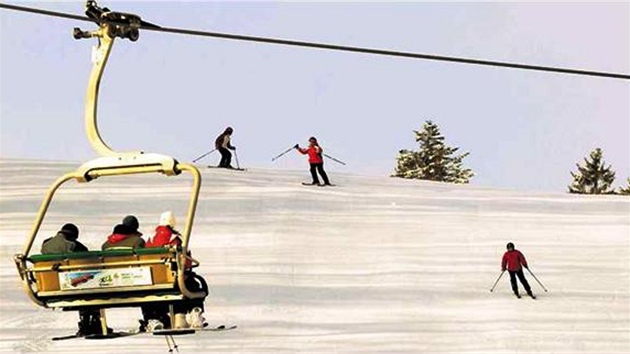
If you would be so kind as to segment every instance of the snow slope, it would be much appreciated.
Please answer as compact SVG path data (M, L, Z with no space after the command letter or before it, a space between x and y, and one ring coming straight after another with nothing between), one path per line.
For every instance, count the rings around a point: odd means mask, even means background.
M200 271L209 281L212 292L205 303L210 324L238 324L238 330L176 338L182 352L414 352L627 353L630 349L630 198L614 196L587 197L564 194L535 194L377 177L332 174L331 179L340 186L327 188L301 186L300 182L307 179L308 172L255 169L244 172L203 169L204 182L192 240L193 253L202 263ZM45 190L59 175L77 166L65 163L0 160L0 351L11 352L166 353L164 339L146 335L102 341L75 340L51 343L49 337L75 332L77 315L38 308L23 294L11 256L21 249ZM150 234L162 211L173 210L182 221L188 196L189 179L146 175L105 179L63 188L51 208L35 247L66 222L75 222L81 228L81 240L91 248L99 248L114 224L129 212L138 215L143 233ZM528 257L532 270L549 290L546 294L530 275L526 274L539 300L517 299L510 293L508 277L504 276L493 294L489 290L500 271L500 259L509 240ZM109 310L109 325L121 330L136 327L139 309Z

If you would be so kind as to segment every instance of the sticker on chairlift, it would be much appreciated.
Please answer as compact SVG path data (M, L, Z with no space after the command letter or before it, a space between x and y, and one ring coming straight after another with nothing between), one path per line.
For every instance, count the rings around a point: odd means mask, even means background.
M152 280L150 267L138 267L134 268L105 269L97 270L74 271L66 272L59 272L59 279L61 290L94 289L103 288L124 287L144 285L152 285Z

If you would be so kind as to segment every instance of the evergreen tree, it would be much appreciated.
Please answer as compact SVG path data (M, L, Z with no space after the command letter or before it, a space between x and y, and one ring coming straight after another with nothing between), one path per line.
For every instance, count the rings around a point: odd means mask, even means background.
M470 154L467 152L458 156L454 154L460 149L451 147L446 145L437 125L429 120L424 123L422 130L418 131L414 131L419 147L419 151L404 150L400 150L397 159L397 166L392 176L411 179L422 179L436 181L455 183L468 183L470 179L474 176L473 170L462 167L463 159Z
M591 152L589 158L584 158L585 163L584 167L577 164L578 172L570 172L574 180L568 188L570 193L585 194L613 194L614 191L611 186L615 178L615 172L611 170L611 166L606 167L602 157L602 150L598 148Z
M624 188L620 187L618 194L625 195L630 195L630 176L627 180L628 185Z

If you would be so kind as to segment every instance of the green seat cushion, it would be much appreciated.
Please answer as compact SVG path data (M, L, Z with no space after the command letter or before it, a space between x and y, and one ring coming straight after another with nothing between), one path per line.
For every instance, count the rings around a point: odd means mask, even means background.
M99 257L113 257L118 256L141 255L168 254L170 249L163 247L151 247L149 248L139 248L135 249L129 248L121 248L109 249L102 251L98 250L83 252L77 252L62 254L42 254L32 255L28 258L32 263L70 259L96 258Z

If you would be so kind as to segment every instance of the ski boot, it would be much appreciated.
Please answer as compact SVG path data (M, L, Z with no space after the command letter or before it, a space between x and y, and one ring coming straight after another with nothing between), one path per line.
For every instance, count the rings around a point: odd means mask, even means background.
M195 307L184 317L186 317L186 321L189 325L191 328L198 329L202 329L207 326L207 322L206 324L205 319L203 316L203 310L199 307Z

